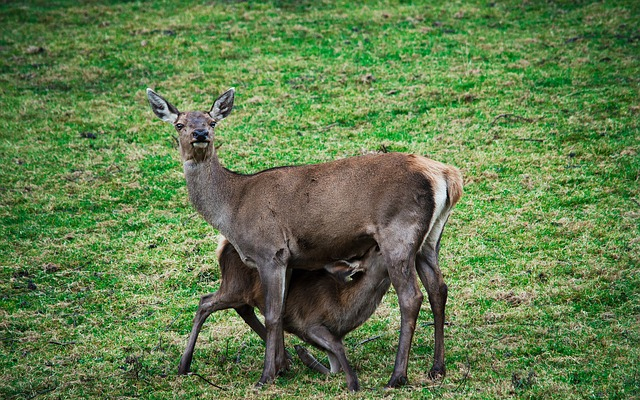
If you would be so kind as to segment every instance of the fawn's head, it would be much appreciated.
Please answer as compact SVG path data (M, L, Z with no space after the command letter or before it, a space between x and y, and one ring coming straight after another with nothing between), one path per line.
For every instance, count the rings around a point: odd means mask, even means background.
M235 90L232 88L228 90L219 97L208 112L193 111L187 112L181 112L164 98L148 88L147 96L153 112L162 120L173 124L178 133L178 141L183 162L191 160L198 162L202 161L215 151L213 143L214 137L214 129L217 123L228 116L231 112L233 107Z

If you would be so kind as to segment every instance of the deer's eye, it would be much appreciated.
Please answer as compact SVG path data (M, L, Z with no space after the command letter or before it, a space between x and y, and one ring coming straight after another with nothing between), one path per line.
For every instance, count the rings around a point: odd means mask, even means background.
M216 123L217 122L213 121L209 123L210 127L215 128L216 124Z
M184 128L185 126L184 124L180 123L179 123L175 125L176 129L180 130Z

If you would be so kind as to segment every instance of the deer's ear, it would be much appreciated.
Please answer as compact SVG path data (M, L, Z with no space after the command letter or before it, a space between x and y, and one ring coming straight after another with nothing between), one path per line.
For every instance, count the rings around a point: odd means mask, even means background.
M231 112L233 108L235 92L235 88L230 88L217 99L214 103L209 113L212 118L218 121L223 119L227 117Z
M173 123L177 121L179 114L178 109L162 97L149 88L146 89L147 95L151 107L154 113L161 119L166 122Z
M347 283L352 280L353 275L359 272L363 271L359 262L352 263L347 261L341 260L343 261L337 261L331 264L324 265L324 269L335 279L340 283Z

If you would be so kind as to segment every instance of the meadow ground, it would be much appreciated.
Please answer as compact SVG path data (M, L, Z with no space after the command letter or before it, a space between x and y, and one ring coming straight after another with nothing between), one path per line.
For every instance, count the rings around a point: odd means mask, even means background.
M365 2L357 5L344 1L55 1L33 0L0 2L0 265L0 397L5 399L60 398L380 398L504 398L623 399L640 397L640 2L544 1ZM214 253L218 235L190 207L172 129L155 118L145 99L145 87L155 88L182 109L208 109L216 96L231 85L237 89L235 112L217 128L220 157L227 168L246 173L280 165L319 162L383 149L419 153L459 167L465 175L465 194L451 217L442 240L441 263L450 289L446 333L448 377L435 383L426 378L433 351L431 312L424 302L410 358L409 386L386 392L382 388L391 375L400 317L394 292L389 293L372 319L344 340L364 390L347 396L342 375L325 378L294 362L291 371L260 392L252 389L262 370L263 345L232 311L215 313L206 324L195 353L192 376L180 377L175 373L200 295L217 289L220 279ZM288 348L300 341L287 336Z

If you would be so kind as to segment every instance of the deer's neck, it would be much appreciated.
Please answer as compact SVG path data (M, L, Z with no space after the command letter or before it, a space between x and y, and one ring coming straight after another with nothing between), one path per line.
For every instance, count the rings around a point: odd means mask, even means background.
M360 277L345 288L342 294L342 301L351 304L352 309L357 315L361 315L366 319L374 311L384 295L388 291L390 284L390 280L383 264L376 264L380 261L376 261L364 272L364 276ZM369 293L369 296L362 296L363 293Z
M237 181L241 177L224 168L220 163L215 153L202 162L196 162L191 160L184 162L183 166L189 197L193 205L196 209L204 218L208 222L216 228L223 231L225 226L229 223L229 216L237 185Z
M374 313L382 298L389 288L390 284L390 279L386 273L379 274L375 271L367 271L364 276L359 278L359 280L348 284L346 289L339 293L340 302L336 309L343 311L332 315L336 319L333 321L335 333L341 336L349 332L362 324Z

